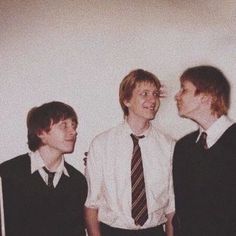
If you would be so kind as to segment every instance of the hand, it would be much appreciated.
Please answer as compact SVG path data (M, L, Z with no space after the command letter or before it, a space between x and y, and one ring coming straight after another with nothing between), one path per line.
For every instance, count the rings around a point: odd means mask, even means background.
M83 158L84 164L85 168L87 164L87 158L88 152L84 152L85 157Z

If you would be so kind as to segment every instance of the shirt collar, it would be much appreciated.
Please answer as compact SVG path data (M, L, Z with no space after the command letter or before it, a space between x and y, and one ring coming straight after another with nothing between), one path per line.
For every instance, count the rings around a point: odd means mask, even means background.
M202 132L206 132L207 134L207 140L206 138L207 145L209 148L215 144L216 142L223 134L233 123L234 122L227 117L228 116L223 115L218 119L206 130L205 130L201 127L199 127L199 134L197 139L196 142L198 141Z
M31 174L32 174L37 171L41 169L45 166L44 162L39 152L40 151L36 151L34 152L30 152L29 154L31 161ZM62 159L62 160L57 169L58 170L54 171L60 173L61 172L65 174L65 175L69 177L69 174L65 166L64 155Z
M125 119L123 123L124 128L125 132L129 135L133 133L133 132L129 125L127 121L127 119ZM148 137L150 135L152 128L152 123L150 122L149 128L143 132L143 133L138 136L140 136L145 135L143 136Z

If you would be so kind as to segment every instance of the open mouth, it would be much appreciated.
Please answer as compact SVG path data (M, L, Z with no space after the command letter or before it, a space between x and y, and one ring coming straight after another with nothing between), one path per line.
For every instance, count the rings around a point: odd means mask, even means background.
M155 111L155 106L150 106L152 107L143 107L148 110Z

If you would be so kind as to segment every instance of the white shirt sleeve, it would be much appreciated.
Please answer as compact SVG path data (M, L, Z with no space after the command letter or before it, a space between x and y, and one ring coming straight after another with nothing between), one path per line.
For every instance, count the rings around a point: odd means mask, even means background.
M88 186L88 194L87 199L85 203L85 206L89 208L99 208L99 202L102 189L102 166L103 160L101 159L103 156L103 149L99 143L95 138L91 144L88 154L87 159L87 163L85 171L85 175L87 180Z
M171 152L170 165L169 182L169 201L168 205L166 209L166 214L173 213L175 210L175 201L173 185L173 176L172 167L173 157L173 153L175 144L174 140L172 143Z

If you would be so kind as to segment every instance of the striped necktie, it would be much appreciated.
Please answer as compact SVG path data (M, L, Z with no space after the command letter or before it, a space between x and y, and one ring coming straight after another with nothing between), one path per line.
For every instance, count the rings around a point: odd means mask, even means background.
M206 141L207 137L207 133L206 132L202 132L199 139L197 143L202 147L200 148L208 149L207 142Z
M45 167L43 167L44 171L48 174L48 187L51 189L55 188L54 187L53 182L54 177L56 172L51 172Z
M140 225L140 226L144 225L144 224L148 218L147 200L146 197L145 184L144 177L142 160L140 147L138 143L139 139L145 137L143 136L138 137L132 134L131 135L134 144L133 148L133 151L131 165L131 175L132 197L132 218L133 218L136 225Z

